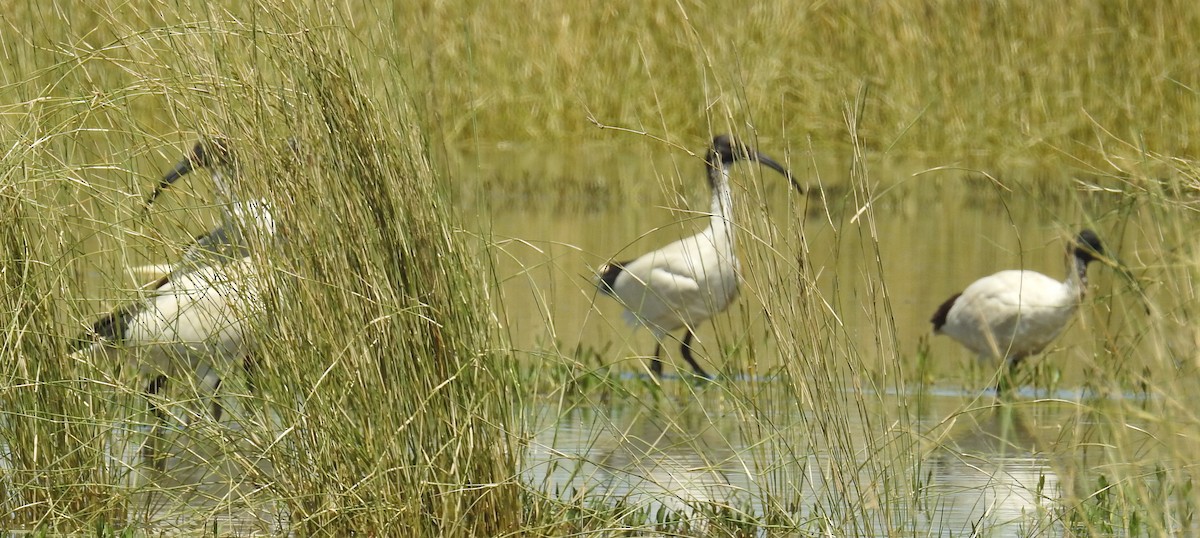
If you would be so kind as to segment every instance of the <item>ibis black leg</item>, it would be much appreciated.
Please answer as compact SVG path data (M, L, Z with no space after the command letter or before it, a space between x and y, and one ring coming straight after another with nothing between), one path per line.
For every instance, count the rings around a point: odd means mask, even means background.
M222 383L222 379L218 378L215 383L213 388L211 408L212 416L215 422L219 422L223 415L223 407L221 403L221 397L219 390Z
M1009 359L1006 367L1001 373L996 388L997 396L1001 396L1010 391L1016 379L1016 372L1021 360L1020 358Z
M683 357L692 367L697 375L706 379L712 379L712 377L707 374L695 360L692 354L691 343L694 337L693 331L689 327L682 342L681 351Z
M655 349L654 356L651 363L651 371L654 376L661 379L663 372L663 365L661 359L661 342L658 342Z
M257 394L255 379L256 378L258 365L255 357L251 355L247 355L243 360L243 368L246 378L246 385L248 392L252 395Z
M166 422L167 418L166 412L164 411L155 403L154 398L165 385L168 378L164 375L158 375L150 381L145 391L150 410L156 417L160 423Z
M141 450L143 459L152 462L155 467L161 471L165 463L157 446L159 442L162 428L168 418L166 412L155 403L154 399L166 383L167 379L166 375L158 375L149 382L145 392L150 411L155 415L156 420L151 432L147 437Z

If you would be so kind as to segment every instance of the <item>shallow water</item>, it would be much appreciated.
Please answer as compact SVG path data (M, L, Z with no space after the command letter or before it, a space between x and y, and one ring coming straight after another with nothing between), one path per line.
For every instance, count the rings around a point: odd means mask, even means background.
M657 514L662 510L697 518L701 506L730 506L759 517L769 511L784 511L793 522L804 523L868 513L861 535L968 535L974 527L998 534L1062 532L1054 516L1063 491L1053 452L1043 439L1054 434L1056 419L1071 412L1062 403L1041 405L1036 411L1010 406L983 406L968 412L957 411L954 427L944 428L945 413L960 409L964 398L930 397L930 413L915 425L923 433L942 430L936 444L910 447L887 465L905 466L897 475L915 480L895 492L871 480L865 468L859 484L838 474L840 451L803 438L802 417L770 417L774 427L766 438L749 435L738 412L720 413L722 391L701 391L695 399L661 400L650 406L575 407L558 414L549 406L529 410L543 415L529 450L524 480L563 499L585 497L612 504L619 501ZM869 425L853 418L844 426L858 435L869 435ZM856 453L868 469L871 455ZM883 398L883 405L895 405L895 398Z
M980 528L996 535L1037 535L1063 532L1058 515L1076 480L1091 481L1086 450L1078 446L1072 432L1090 405L1081 400L1047 399L998 404L989 396L929 386L909 395L851 394L863 407L831 421L844 431L840 434L817 434L830 417L814 417L803 410L759 407L758 400L791 390L783 380L726 380L701 384L668 376L660 389L625 399L535 400L520 411L529 436L521 478L530 487L560 499L646 510L651 520L665 515L693 519L699 526L715 507L727 507L762 521L769 515L811 530L858 521L860 535L890 536L897 534L959 536ZM191 532L277 533L287 528L287 515L262 493L274 473L264 461L252 476L245 472L246 459L256 452L249 442L231 445L240 430L238 401L227 400L229 417L219 425L203 420L160 428L153 461L145 450L150 427L124 424L112 430L113 471L122 473L131 492L130 517L158 529ZM913 420L899 427L872 419L905 401L918 403ZM883 474L905 479L896 485L877 482ZM181 418L191 411L182 403L170 410ZM621 382L635 387L648 380L632 378ZM843 474L857 465L858 477Z

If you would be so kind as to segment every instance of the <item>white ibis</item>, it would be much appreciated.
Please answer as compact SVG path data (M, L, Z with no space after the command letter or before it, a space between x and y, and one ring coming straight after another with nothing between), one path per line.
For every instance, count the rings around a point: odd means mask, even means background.
M783 174L800 192L805 191L782 165L725 135L715 136L705 159L708 181L712 196L709 226L698 234L674 242L630 261L611 262L599 270L599 291L616 298L625 308L625 319L630 325L646 327L652 331L657 342L650 369L656 377L662 376L662 339L674 330L685 329L686 333L681 343L682 356L700 377L710 378L693 357L691 346L696 325L727 309L738 293L739 263L735 254L732 198L729 175L729 168L738 160L756 161Z
M1002 358L1009 363L1009 372L1026 357L1039 353L1063 331L1081 302L1086 290L1088 264L1104 254L1103 246L1094 231L1086 229L1081 231L1067 249L1069 267L1067 277L1063 282L1031 270L1007 270L976 280L962 292L951 297L938 308L931 320L935 333L949 336L982 358Z
M249 205L238 203L223 179L236 176L237 165L224 140L198 142L189 155L165 175L146 204L150 204L170 184L197 168L210 168L223 203L224 225L199 238L169 273L143 289L146 296L117 308L97 321L83 340L91 353L124 354L145 374L153 376L145 392L152 396L163 388L167 377L179 370L194 372L207 371L202 383L214 392L219 388L221 367L245 353L248 325L261 310L260 287L248 250L245 233L248 225L259 226L264 233L274 233L274 222L261 203ZM213 400L213 418L220 420L221 406ZM163 419L162 411L152 405L154 411Z

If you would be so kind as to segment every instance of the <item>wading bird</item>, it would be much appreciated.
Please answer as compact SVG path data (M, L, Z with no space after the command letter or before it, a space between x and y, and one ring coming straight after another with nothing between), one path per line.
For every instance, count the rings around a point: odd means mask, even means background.
M715 136L705 159L708 182L712 194L709 226L697 235L679 240L630 261L611 262L599 270L599 291L616 298L625 308L625 319L631 325L641 325L651 330L657 342L651 368L654 375L661 377L663 368L661 356L663 338L673 331L685 329L686 333L681 343L682 356L700 377L710 378L693 357L691 345L696 325L725 310L738 294L739 264L735 254L732 198L729 174L730 167L739 160L756 161L783 174L800 192L805 191L782 165L725 135Z
M1008 376L1023 359L1040 352L1064 330L1083 298L1086 290L1088 264L1104 255L1104 248L1094 231L1085 228L1068 247L1069 269L1066 281L1059 281L1037 272L1028 270L1006 270L977 280L960 293L946 300L937 310L931 320L935 333L949 336L982 358L1002 358L1009 363ZM1005 386L1002 379L998 391Z
M97 354L126 356L143 374L153 377L146 389L147 396L154 396L164 387L167 377L180 372L191 372L200 376L203 387L215 393L221 382L220 375L232 361L243 357L243 366L249 368L247 328L261 311L260 284L249 251L246 234L251 226L259 227L259 233L274 234L274 222L263 202L243 203L237 201L225 180L237 176L237 163L224 140L215 139L198 142L189 155L165 175L147 202L147 206L166 188L181 177L199 168L210 169L222 203L223 224L197 240L185 253L182 261L171 266L167 274L143 289L143 297L119 307L97 321L81 340L85 351ZM214 397L213 414L218 421L223 410ZM152 403L152 410L163 420L166 415Z

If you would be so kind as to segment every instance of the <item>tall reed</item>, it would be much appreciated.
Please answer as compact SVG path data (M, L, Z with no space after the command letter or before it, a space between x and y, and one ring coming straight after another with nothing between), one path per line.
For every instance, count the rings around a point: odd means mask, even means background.
M515 477L519 446L511 430L513 379L486 307L486 283L428 159L428 144L403 89L362 71L367 62L344 31L318 28L333 9L296 10L288 3L258 3L248 9L255 23L246 28L231 12L156 5L155 17L194 20L140 31L122 6L99 6L70 18L94 15L115 42L94 53L84 44L60 54L28 50L28 56L60 62L48 71L28 70L9 95L32 93L39 83L62 76L49 95L28 99L24 119L5 126L21 140L5 166L4 298L6 315L0 444L4 446L4 525L78 529L98 523L119 528L140 521L176 532L206 532L236 512L233 525L335 534L492 535L514 528L521 511ZM250 332L254 367L244 382L239 369L214 364L227 380L219 394L234 422L214 423L207 414L174 405L205 397L186 371L172 379L166 405L188 427L144 434L140 382L126 365L70 360L65 350L93 314L136 297L119 266L159 255L176 257L187 236L212 223L205 173L197 171L142 220L139 200L158 174L196 135L228 137L242 169L233 180L238 195L269 200L284 231L280 241L253 237L254 281L264 288ZM143 436L165 454L155 470L126 451ZM177 141L150 156L136 147L162 147L150 133L164 131ZM127 113L143 106L163 111L151 119ZM79 162L125 161L108 167ZM132 138L135 149L112 149Z

